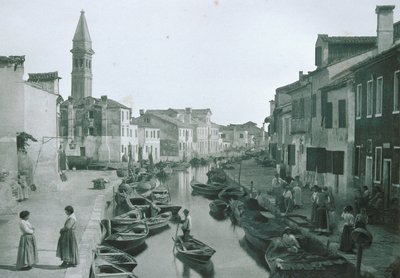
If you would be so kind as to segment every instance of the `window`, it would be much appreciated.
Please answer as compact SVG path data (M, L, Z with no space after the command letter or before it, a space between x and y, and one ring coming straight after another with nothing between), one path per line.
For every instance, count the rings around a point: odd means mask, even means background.
M132 137L132 129L129 130L130 133L130 137Z
M299 102L299 115L298 115L300 119L304 118L304 98L301 98Z
M291 165L295 165L295 155L296 151L295 151L296 149L294 144L290 144L289 146L288 144L288 164Z
M78 59L74 59L74 67L77 68L78 68Z
M94 119L94 111L88 111L88 118L90 119Z
M124 121L124 111L121 111L121 121Z
M338 103L338 127L341 128L345 128L346 126L346 100L339 100Z
M129 120L129 111L126 111L126 119Z
M241 132L239 137L241 138L244 138L244 136Z
M125 129L123 126L121 129L121 136L124 137L125 135Z
M376 98L376 105L375 116L381 116L382 114L382 106L383 82L383 77L379 77L378 79L377 77L377 81Z
M312 105L311 110L312 108L311 114L312 112L312 117L316 117L316 102L317 104L316 100L316 96L314 93L312 96Z
M124 147L125 146L121 145L121 150L122 154L124 151Z
M89 127L88 130L88 136L94 136L94 128L93 127Z
M361 157L361 148L360 146L356 146L355 151L354 168L354 175L356 176L360 176Z
M399 108L400 102L399 104L400 94L400 70L394 73L394 86L393 103L393 112L399 112Z
M362 116L362 85L360 84L357 85L356 94L356 119L360 119Z
M223 134L221 134L221 139L225 139L226 138L226 134L221 133Z
M81 59L79 60L80 64L80 68L83 68L83 59Z
M381 181L381 177L382 159L382 147L376 147L375 150L375 182L379 182Z
M158 129L157 133L157 137L159 140L160 136L160 131Z
M325 120L325 128L332 128L332 103L328 102L327 104L326 102Z
M91 69L91 60L89 60L89 69Z
M293 119L297 119L297 114L298 114L297 112L298 104L297 100L293 100L292 105L292 117Z
M400 147L394 147L393 152L393 168L392 172L393 180L393 184L400 184Z
M373 112L373 81L371 80L367 82L367 117L371 117Z
M146 129L146 136L144 137L148 138L149 137L148 132Z
M138 136L138 132L136 128L135 130L135 136L137 139Z

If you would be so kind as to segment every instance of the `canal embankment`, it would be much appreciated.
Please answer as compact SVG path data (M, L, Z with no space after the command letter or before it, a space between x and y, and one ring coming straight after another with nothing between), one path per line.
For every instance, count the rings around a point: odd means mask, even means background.
M18 278L31 277L52 278L77 277L85 277L90 269L90 256L92 256L92 247L99 242L99 221L106 211L107 203L112 195L112 187L116 186L120 180L113 171L67 171L68 180L58 185L57 191L47 192L32 192L29 199L19 203L14 213L0 216L0 233L2 237L0 244L0 277L14 277ZM73 205L77 219L76 235L79 243L81 264L74 268L60 268L60 259L56 257L56 251L60 228L62 228L66 219L64 208L68 205ZM35 235L38 249L39 263L28 271L17 271L15 266L20 235L18 213L23 210L30 211L30 222L35 229ZM94 190L92 180L97 178L103 178L109 181L104 190Z
M278 217L286 221L287 225L299 229L302 233L310 236L332 251L337 253L344 257L355 266L358 255L344 253L339 250L340 236L343 225L343 221L340 217L340 208L337 208L336 216L334 220L337 226L330 235L320 235L313 233L307 228L301 227L288 219L281 217L281 213L275 206L274 196L267 193L272 191L272 180L275 173L275 169L260 166L252 159L233 164L235 169L224 170L232 183L238 184L240 179L240 185L244 186L247 190L250 190L251 181L253 181L254 189L258 193L257 199L260 205L272 212ZM368 225L368 230L373 234L373 242L371 246L364 250L362 259L361 270L366 277L372 277L381 278L385 277L385 270L396 258L400 256L400 251L396 248L400 243L400 236L398 231L387 225ZM301 208L292 212L311 219L311 190L303 190L303 204ZM337 200L341 196L335 196Z

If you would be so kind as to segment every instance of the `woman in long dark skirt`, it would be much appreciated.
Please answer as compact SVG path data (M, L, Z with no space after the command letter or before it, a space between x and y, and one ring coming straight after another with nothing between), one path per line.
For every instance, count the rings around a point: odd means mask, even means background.
M59 267L76 266L79 262L79 255L77 242L75 234L76 218L74 212L74 210L72 206L65 207L65 212L68 216L63 228L60 231L60 236L58 242L56 256L60 258L63 262Z
M342 217L345 221L341 237L339 250L344 251L342 252L352 253L354 244L352 238L351 239L351 234L354 228L354 223L353 208L350 206L346 206L342 214Z
M328 188L324 186L324 189L319 188L317 196L317 200L316 223L316 231L321 233L325 233L329 232L329 226L328 219L327 208L329 201Z
M317 202L318 186L314 185L313 190L313 192L311 196L311 223L315 225L316 223L317 206Z
M23 270L27 270L31 269L33 265L38 263L38 257L35 237L34 234L34 230L35 230L32 226L28 221L30 213L27 211L22 211L19 215L21 220L20 223L20 229L22 233L19 244L18 250L17 261L16 265L18 269Z

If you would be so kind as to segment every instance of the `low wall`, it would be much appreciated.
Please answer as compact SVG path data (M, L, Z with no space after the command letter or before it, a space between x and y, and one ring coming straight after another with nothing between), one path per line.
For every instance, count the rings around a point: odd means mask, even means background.
M90 277L90 271L94 257L94 252L98 244L101 243L101 232L100 221L104 218L107 211L112 205L113 191L119 181L116 181L109 187L96 197L95 203L92 212L90 219L86 226L84 231L80 242L78 246L79 249L80 263L77 267L72 268L68 268L65 275L65 278L86 278Z

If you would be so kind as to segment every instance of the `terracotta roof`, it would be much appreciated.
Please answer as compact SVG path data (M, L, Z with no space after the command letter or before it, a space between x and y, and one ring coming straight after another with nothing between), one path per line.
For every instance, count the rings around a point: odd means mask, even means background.
M318 35L320 39L328 43L335 44L375 44L377 39L376 36L329 36L325 34L322 34Z
M80 106L78 105L86 106L89 99L91 105L100 105L102 101L102 100L97 98L91 97L89 96L78 100L72 99L72 102L74 106ZM110 108L115 108L130 109L130 108L114 100L107 98L107 107ZM71 98L69 98L60 105L64 106L67 105L71 102Z
M50 81L58 79L60 79L62 78L58 76L58 72L56 70L55 72L41 73L28 73L29 79L26 81L31 82L46 81Z
M162 120L170 123L175 125L179 127L189 128L193 128L190 125L186 124L175 118L173 118L163 113L161 113L153 112L156 110L147 110L145 114L149 114Z

